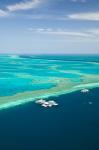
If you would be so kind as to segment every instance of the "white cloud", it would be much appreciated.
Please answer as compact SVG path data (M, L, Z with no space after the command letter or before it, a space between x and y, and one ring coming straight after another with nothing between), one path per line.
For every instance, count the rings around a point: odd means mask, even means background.
M8 11L12 12L12 11L25 10L31 9L36 7L40 2L40 0L28 0L18 3L16 3L12 5L8 5L6 8L8 9Z
M99 28L94 28L96 29L91 29L87 31L89 33L94 35L99 36Z
M12 12L13 12L21 10L26 10L34 8L38 6L41 1L42 0L25 0L25 1L13 4L14 5L10 5L6 6L4 10L2 9L0 9L0 17L2 17L6 16Z
M88 29L90 30L87 29L79 31L76 30L76 31L66 29L58 28L57 29L51 28L29 28L28 31L32 33L41 34L45 35L43 34L53 35L65 37L76 39L75 38L81 39L80 38L86 39L99 40L99 28Z
M89 36L89 38L95 36L89 32L84 32L74 31L70 31L63 29L59 29L45 28L29 28L29 31L35 33L46 34L50 34L62 36L66 36L73 37L73 36L76 37L83 37L84 39L84 37L88 38Z
M0 17L3 17L7 15L7 12L0 9Z
M77 20L82 20L95 21L99 21L99 12L90 12L86 13L80 13L68 15L69 20L70 19Z

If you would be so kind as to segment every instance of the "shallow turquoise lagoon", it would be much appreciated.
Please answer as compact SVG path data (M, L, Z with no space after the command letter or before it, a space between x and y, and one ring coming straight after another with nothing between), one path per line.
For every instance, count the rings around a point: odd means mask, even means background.
M25 56L19 55L1 55L0 58L0 105L1 107L7 104L11 103L11 105L16 104L17 100L19 103L25 100L27 102L31 99L35 100L35 99L44 97L55 96L81 89L86 87L89 88L98 87L99 85L99 56L46 56L29 56L23 55Z

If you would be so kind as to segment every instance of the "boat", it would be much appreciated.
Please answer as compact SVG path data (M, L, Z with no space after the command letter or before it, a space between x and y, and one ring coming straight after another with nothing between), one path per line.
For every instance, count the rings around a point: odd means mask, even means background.
M56 101L50 100L49 103L50 105L57 106L59 104L55 102Z
M82 89L81 92L84 93L88 93L89 91L89 89Z
M38 100L35 102L38 104L44 104L46 101L42 99Z
M46 104L42 104L43 107L48 107L48 105Z
M52 100L47 101L42 99L39 100L37 100L36 103L39 104L44 107L48 107L57 106L59 104Z

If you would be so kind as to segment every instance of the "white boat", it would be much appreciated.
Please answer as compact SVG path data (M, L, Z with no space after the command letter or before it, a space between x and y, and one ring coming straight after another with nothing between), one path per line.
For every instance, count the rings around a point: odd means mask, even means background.
M56 102L52 100L48 101L46 101L42 99L38 100L37 99L36 103L39 104L44 107L48 107L57 106L59 104L57 103Z
M41 105L44 107L48 107L48 105L44 104Z
M84 93L88 93L89 91L89 89L82 89L81 92Z
M47 107L52 107L52 103L51 105L48 100L48 102L45 101L42 105L42 106Z
M52 100L48 102L50 103L49 104L53 106L57 106L59 104Z
M39 104L44 104L46 101L42 99L38 100L35 102Z

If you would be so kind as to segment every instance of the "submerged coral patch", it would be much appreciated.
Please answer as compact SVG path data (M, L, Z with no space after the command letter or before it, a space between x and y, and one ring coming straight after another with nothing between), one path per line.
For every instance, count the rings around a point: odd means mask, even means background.
M75 61L56 60L49 60L48 57L42 58L39 57L39 59L35 57L17 56L18 55L12 56L8 55L2 56L1 54L0 59L0 89L0 108L6 108L24 103L31 101L33 101L39 98L47 97L51 96L55 96L74 91L79 90L83 88L88 88L99 87L99 63L97 62L80 61L75 60Z

